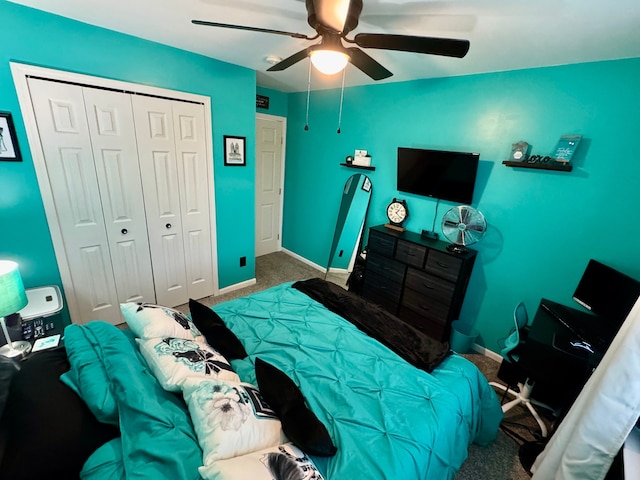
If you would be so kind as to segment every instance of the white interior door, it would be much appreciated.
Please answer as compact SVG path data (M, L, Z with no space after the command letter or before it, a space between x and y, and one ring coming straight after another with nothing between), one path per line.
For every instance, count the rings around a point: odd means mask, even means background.
M212 261L213 257L210 224L210 203L208 190L204 106L200 104L172 101L173 123L174 127L182 225L184 243L187 287L189 298L199 299L214 294L213 268Z
M174 136L173 116L170 102L163 99L135 95L132 99L139 153L150 248L152 257L157 303L167 306L181 305L188 302L188 294L181 213L179 185Z
M79 317L73 320L81 324L97 318L116 324L121 323L121 319L101 202L100 194L81 88L71 85L29 78L28 84L48 174L57 219L48 221L57 221L60 226L66 259L72 282L73 292L66 292L74 297Z
M281 226L282 172L283 134L282 122L261 118L257 118L256 125L256 256L268 254L279 250Z
M98 182L101 194L102 207L116 285L116 290L119 302L147 302L152 303L156 302L139 166L138 155L130 94L82 87Z

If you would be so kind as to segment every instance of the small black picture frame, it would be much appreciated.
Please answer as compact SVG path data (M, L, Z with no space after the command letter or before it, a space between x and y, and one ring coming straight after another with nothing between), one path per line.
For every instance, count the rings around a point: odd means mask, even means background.
M22 161L17 139L16 133L11 113L7 112L0 112L0 161L14 161L18 162Z
M369 177L365 176L363 183L361 188L366 192L370 192L371 188L371 184L372 185L370 180Z
M246 166L246 137L224 135L224 166Z

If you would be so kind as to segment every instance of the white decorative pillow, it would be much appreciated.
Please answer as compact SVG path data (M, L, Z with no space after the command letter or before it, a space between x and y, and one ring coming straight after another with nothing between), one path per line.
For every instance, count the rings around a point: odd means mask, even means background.
M233 370L228 361L217 351L204 343L178 338L156 338L152 339L137 339L141 353L147 362L151 370L163 388L168 391L180 391L182 383L186 378L195 377L203 379L220 379L239 382L239 377Z
M297 447L290 443L262 450L257 452L215 462L211 465L199 467L199 474L206 480L269 480L278 479L325 480L309 457ZM288 471L288 475L283 473Z
M140 338L160 338L164 337L181 338L203 342L207 342L200 332L190 319L183 313L167 307L146 303L136 303L131 302L120 304L121 311L129 327L135 335Z
M281 427L281 423L273 411L262 399L257 388L248 383L230 382L219 380L203 380L188 377L183 383L183 394L186 401L200 446L203 451L203 460L205 467L218 460L242 455L278 445L286 441Z

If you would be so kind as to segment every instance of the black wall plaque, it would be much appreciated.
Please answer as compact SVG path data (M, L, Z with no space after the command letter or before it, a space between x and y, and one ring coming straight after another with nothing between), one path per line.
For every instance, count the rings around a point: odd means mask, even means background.
M256 107L259 108L268 109L269 107L269 97L261 95L256 95Z

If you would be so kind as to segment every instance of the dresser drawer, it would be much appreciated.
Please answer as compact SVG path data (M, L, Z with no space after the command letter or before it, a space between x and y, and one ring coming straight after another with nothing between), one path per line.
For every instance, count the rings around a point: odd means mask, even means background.
M462 263L462 259L440 252L431 249L428 254L426 263L425 270L455 282L458 277Z
M370 301L383 307L392 313L396 315L399 306L401 291L401 284L391 282L389 279L370 271L365 273L362 289L362 296Z
M411 268L409 268L407 272L406 287L413 290L417 293L428 297L441 303L447 308L451 302L455 288L455 284L449 282L439 277L436 277L428 273Z
M373 272L388 279L387 281L397 283L401 289L401 287L404 277L406 266L389 258L385 257L373 252L368 252L365 271L366 273Z
M393 257L395 249L396 239L392 236L373 230L370 230L369 234L368 251L371 252L371 251L380 253L389 257Z
M446 324L449 311L449 305L441 303L432 297L423 294L411 289L405 289L402 301L403 306L430 320L443 325Z
M413 266L421 268L424 264L424 262L427 252L427 248L424 246L409 242L399 239L397 245L395 256L396 259Z

